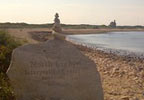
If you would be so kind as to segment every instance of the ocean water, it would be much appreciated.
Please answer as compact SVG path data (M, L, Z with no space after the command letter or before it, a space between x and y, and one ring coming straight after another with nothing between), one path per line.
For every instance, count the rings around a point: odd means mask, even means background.
M96 34L80 35L69 35L67 36L67 40L68 40L77 44L81 44L91 48L103 48L117 50L128 51L137 53L141 53L144 54L144 32L108 32L110 33Z

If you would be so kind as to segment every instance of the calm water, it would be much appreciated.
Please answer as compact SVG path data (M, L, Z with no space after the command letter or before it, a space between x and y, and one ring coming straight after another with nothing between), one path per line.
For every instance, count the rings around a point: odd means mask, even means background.
M71 41L79 44L83 44L89 47L95 48L99 47L100 48L115 49L120 50L124 50L132 52L135 52L144 53L144 32L108 32L110 33L101 34L97 34L81 35L70 35L66 38Z

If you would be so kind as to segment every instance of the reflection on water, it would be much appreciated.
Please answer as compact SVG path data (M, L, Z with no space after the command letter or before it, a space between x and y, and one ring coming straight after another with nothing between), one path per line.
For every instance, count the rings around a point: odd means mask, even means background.
M139 52L144 53L144 32L111 32L102 34L97 34L81 35L70 35L66 38L69 40L76 43L83 44L84 44L89 47L99 47L111 49L125 50L133 52Z

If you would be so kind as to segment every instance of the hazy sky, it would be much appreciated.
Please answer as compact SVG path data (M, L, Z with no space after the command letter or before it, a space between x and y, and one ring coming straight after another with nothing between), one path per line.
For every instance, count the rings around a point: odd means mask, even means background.
M60 17L62 23L69 24L109 24L109 22L115 19L119 25L144 25L144 0L0 0L0 22L18 22L35 23L39 23L37 24L44 23L52 23L54 18L54 14L57 12L59 13Z

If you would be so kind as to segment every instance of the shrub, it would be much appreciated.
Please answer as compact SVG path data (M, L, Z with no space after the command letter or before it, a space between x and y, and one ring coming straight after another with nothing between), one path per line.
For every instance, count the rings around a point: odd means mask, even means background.
M11 58L12 51L17 47L21 45L21 43L17 41L12 37L4 31L0 31L0 100L15 100L14 93L13 95L12 89L9 83L9 80L6 74L6 72L9 66Z

